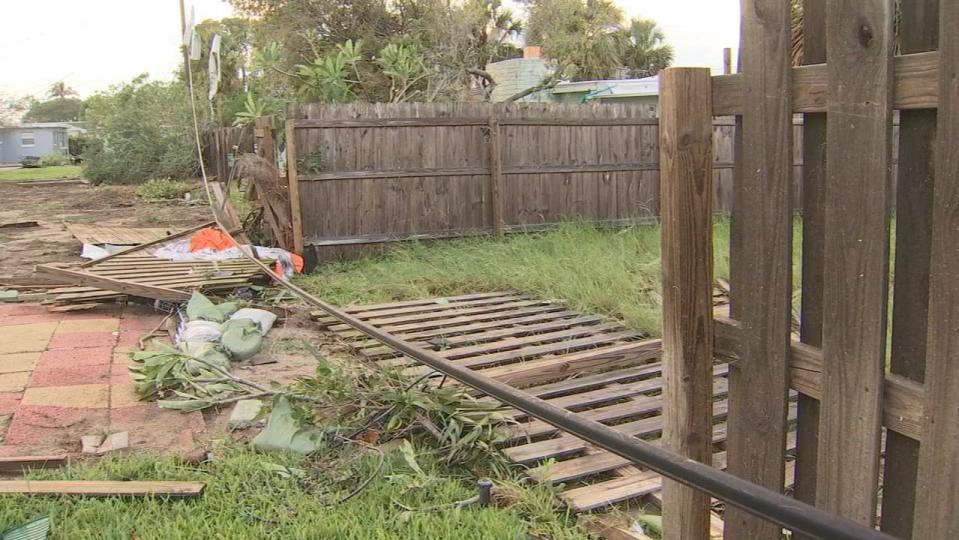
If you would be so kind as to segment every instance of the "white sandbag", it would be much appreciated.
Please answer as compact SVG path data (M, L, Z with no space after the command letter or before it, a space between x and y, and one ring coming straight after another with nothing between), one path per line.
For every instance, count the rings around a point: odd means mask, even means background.
M258 324L261 334L264 335L268 333L277 319L277 315L267 310L251 308L242 308L235 312L230 318L231 320L244 319L249 319Z
M222 325L213 321L199 320L186 322L180 336L180 341L187 342L219 342L222 336Z

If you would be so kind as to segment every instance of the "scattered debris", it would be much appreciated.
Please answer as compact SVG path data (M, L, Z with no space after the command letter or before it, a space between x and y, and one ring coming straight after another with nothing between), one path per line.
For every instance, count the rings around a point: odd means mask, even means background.
M87 454L96 454L105 437L101 435L85 435L81 437L82 453Z
M76 223L66 223L66 228L73 236L83 244L98 245L130 246L156 243L175 233L168 228L138 228L91 225Z
M0 532L0 540L44 540L48 537L51 525L49 517L41 517L26 523L20 526L13 527L4 531Z
M65 481L53 480L49 481L29 480L0 480L0 494L47 495L71 495L91 497L149 497L172 498L189 498L201 495L205 487L205 482L179 481Z
M274 451L293 452L303 455L308 455L317 451L322 445L325 435L331 431L336 431L336 428L319 429L315 427L303 426L294 417L293 409L285 395L276 399L266 427L253 440L253 447L261 451Z
M124 431L124 432L113 433L106 438L96 451L96 455L103 455L110 452L122 450L129 447L129 433Z
M237 402L232 411L228 423L228 428L230 431L246 429L254 426L263 408L263 403L259 400L245 399Z

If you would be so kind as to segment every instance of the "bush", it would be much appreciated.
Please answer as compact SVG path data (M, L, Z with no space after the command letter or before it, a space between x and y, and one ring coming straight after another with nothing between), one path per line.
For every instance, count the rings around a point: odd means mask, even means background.
M166 178L164 179L152 179L137 187L136 194L140 197L146 200L158 201L163 200L173 200L181 198L184 194L190 191L190 187L184 182Z
M108 92L95 95L87 101L86 118L95 137L84 151L84 175L95 183L139 183L151 178L187 178L193 176L197 168L192 120L187 93L182 84L174 82L147 82L146 76L139 76L129 83L114 87Z
M41 157L39 162L41 167L63 166L69 164L69 160L67 156L61 153L54 152L45 155Z

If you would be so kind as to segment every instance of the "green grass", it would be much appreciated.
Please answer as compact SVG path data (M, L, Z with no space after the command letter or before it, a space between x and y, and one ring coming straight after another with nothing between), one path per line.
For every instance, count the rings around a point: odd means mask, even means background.
M653 225L637 226L623 230L598 229L584 224L571 223L551 231L533 234L511 235L503 239L473 238L426 244L420 243L400 246L383 257L325 265L312 274L301 278L302 285L329 301L340 304L381 302L510 289L547 298L562 298L576 309L618 318L629 326L658 335L660 331L661 296L660 273L660 227ZM727 278L729 273L728 254L729 223L725 219L715 223L715 276Z
M428 243L414 243L398 246L383 256L323 265L312 274L299 278L301 285L324 299L340 305L384 302L501 290L514 290L544 298L563 298L575 309L617 318L630 327L658 336L661 332L661 295L660 226L640 225L620 230L600 229L581 223L569 223L549 232L509 235L502 239L483 237ZM714 224L714 277L728 280L730 222L719 218ZM798 290L801 274L801 221L797 219L794 228L793 251L793 288Z
M82 167L73 165L67 165L63 166L56 166L36 168L0 169L0 181L16 181L49 180L79 177L82 175Z
M83 465L59 471L32 472L31 479L138 480L199 480L208 483L202 497L186 500L0 496L0 530L18 525L36 517L49 516L52 521L52 538L147 539L170 540L204 538L252 539L269 538L312 539L385 539L400 538L525 539L529 531L549 538L586 539L564 515L553 512L552 493L545 488L522 488L522 498L507 507L429 511L407 511L393 501L415 509L437 506L466 499L475 494L474 480L456 471L443 470L428 457L418 456L416 461L428 474L411 484L408 479L413 472L397 451L388 453L385 472L357 497L344 504L331 506L376 468L376 457L354 459L355 471L330 465L328 455L320 459L306 481L283 477L264 468L264 462L295 467L303 465L300 459L290 456L266 456L233 446L217 450L213 463L189 466L181 465L171 458L157 458L143 455L104 459L92 465ZM358 455L354 449L347 450L346 457Z

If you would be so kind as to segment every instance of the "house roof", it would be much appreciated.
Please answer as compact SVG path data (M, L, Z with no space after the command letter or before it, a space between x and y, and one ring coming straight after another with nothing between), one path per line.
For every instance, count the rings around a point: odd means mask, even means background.
M0 130L31 130L54 129L65 129L71 132L84 132L88 131L83 122L39 122L35 123L28 123L5 126L0 126Z
M598 98L611 96L622 97L655 96L659 95L659 85L658 76L636 79L621 79L563 82L557 84L553 89L552 93L580 93L585 92L594 93Z

